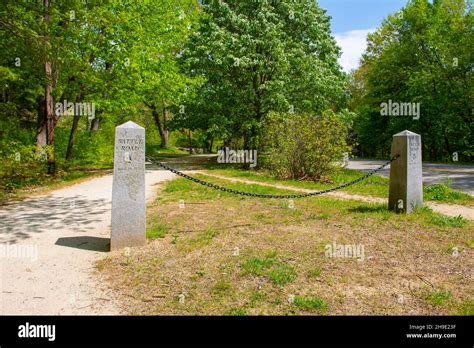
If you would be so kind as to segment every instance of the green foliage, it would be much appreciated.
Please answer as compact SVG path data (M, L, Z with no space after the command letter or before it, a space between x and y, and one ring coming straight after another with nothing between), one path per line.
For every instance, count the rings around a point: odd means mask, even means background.
M199 15L199 3L194 0L170 0L139 2L107 2L91 0L50 1L48 8L41 2L19 1L5 1L0 4L0 48L2 52L0 61L0 160L10 161L20 155L22 163L30 162L29 170L22 173L31 177L32 169L44 171L45 167L34 158L38 152L55 156L58 170L73 170L78 166L110 167L113 160L113 140L115 126L130 119L147 128L147 142L157 142L157 132L153 132L156 122L155 115L146 112L145 104L154 104L160 111L177 101L194 80L182 74L177 64L178 56ZM50 80L45 77L45 61L51 62L53 80L52 82L53 114L56 109L56 103L68 102L85 102L94 104L95 114L95 128L91 127L91 120L86 117L75 118L74 124L72 115L56 115L55 144L45 148L43 143L36 136L37 125L45 122L44 107L45 85ZM63 162L68 149L68 160ZM37 152L36 145L43 150Z
M348 152L350 148L346 142L348 127L338 116L331 112L327 112L320 116L316 116L312 114L273 114L268 117L265 129L265 144L269 153L266 166L280 178L309 179L318 180L332 171L336 162L341 160L344 152Z
M392 135L406 129L421 134L423 141L423 159L451 160L453 153L458 152L460 162L472 160L474 151L473 95L474 87L472 70L474 37L472 33L474 15L471 0L414 0L396 14L390 15L376 31L368 36L368 47L361 67L353 73L350 88L353 98L351 102L352 109L359 115L355 120L355 131L362 155L388 158ZM408 117L396 117L380 116L381 104L390 100L398 102L420 103L421 114L418 120Z
M183 54L183 66L190 74L203 79L203 83L185 99L186 113L176 115L175 121L182 127L193 129L199 128L207 130L212 137L230 138L243 137L245 148L257 147L262 119L271 111L285 112L289 110L319 112L339 105L344 99L343 81L344 77L337 62L340 53L334 39L330 34L330 22L324 11L313 0L279 1L229 1L205 0L202 4L203 13L197 30L192 34Z

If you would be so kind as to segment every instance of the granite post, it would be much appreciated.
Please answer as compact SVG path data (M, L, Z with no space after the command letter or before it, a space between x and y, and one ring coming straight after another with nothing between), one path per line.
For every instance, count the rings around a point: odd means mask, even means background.
M421 137L417 134L407 130L393 135L391 152L391 156L399 155L400 157L391 163L390 172L389 205L389 209L396 212L411 213L417 208L421 208L423 204L422 166L421 145Z
M115 250L127 247L144 245L146 242L146 221L145 198L145 129L133 122L129 121L117 127L115 133L114 170L112 200L112 211L111 250Z

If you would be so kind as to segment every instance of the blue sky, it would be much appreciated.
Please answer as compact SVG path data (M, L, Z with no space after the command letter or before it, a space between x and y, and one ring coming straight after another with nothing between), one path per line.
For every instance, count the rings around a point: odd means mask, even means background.
M342 56L339 61L345 71L349 71L358 67L360 58L365 49L366 45L365 41L368 33L372 32L381 24L383 20L388 14L396 12L406 5L407 0L317 0L320 6L327 10L327 14L332 17L331 22L332 32L342 50Z

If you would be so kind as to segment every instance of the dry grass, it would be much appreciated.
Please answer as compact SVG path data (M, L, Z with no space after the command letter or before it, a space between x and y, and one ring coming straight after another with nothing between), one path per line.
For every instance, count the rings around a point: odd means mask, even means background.
M436 226L433 222L432 213L424 211L409 216L390 213L381 206L353 201L341 201L330 198L315 198L295 201L294 209L288 208L288 201L279 201L237 197L219 193L178 179L168 183L160 198L148 211L149 224L159 223L161 233L145 247L133 249L129 258L117 251L98 263L101 276L105 278L116 292L126 313L134 314L211 315L290 315L321 314L328 315L351 314L407 314L411 315L474 314L474 295L473 274L474 264L473 223L468 221L463 227ZM333 258L325 256L325 246L334 242L341 244L356 244L364 246L365 255L363 262L353 258ZM179 208L179 199L184 199L186 208ZM453 257L453 247L458 247L459 255Z

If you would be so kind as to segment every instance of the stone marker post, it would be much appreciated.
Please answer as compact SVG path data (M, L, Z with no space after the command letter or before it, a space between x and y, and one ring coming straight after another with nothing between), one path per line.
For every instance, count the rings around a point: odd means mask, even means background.
M392 157L398 154L400 157L391 163L390 174L389 205L389 209L397 212L412 213L416 207L422 207L423 201L422 170L421 143L421 137L417 134L407 130L393 135L391 154Z
M144 245L146 242L146 221L145 198L145 129L133 122L129 121L117 127L115 133L114 170L112 200L112 215L111 250L134 246Z

